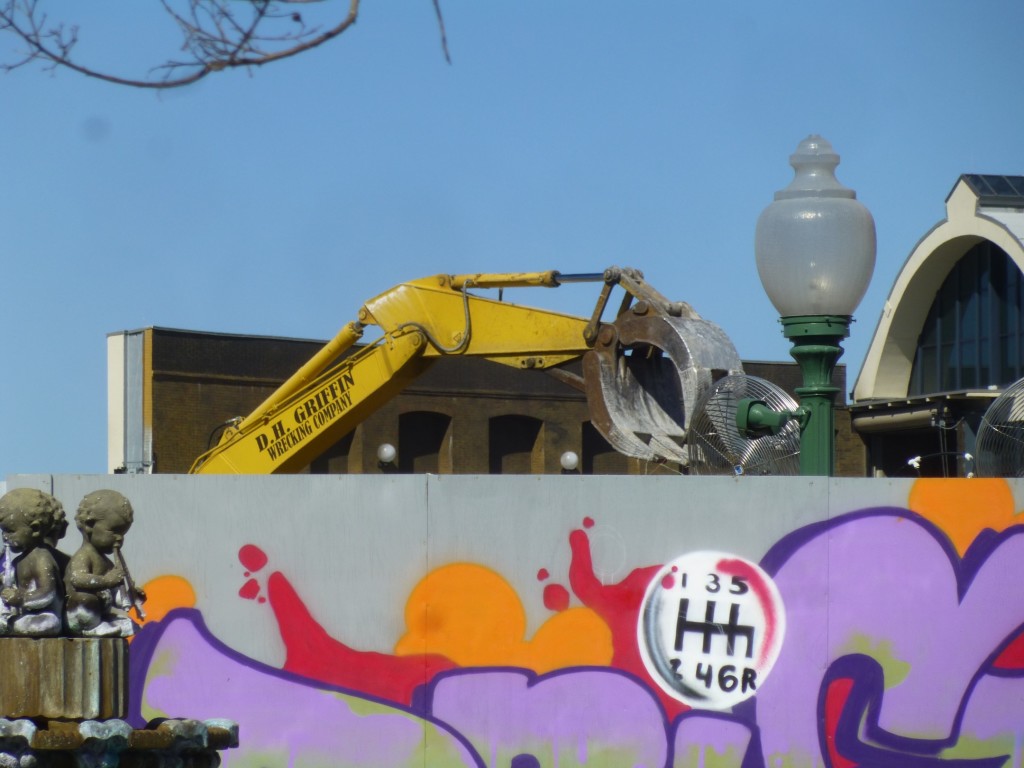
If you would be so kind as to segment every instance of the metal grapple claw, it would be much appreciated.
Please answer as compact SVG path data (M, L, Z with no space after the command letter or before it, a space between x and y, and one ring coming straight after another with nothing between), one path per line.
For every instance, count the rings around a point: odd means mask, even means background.
M584 355L583 364L587 398L593 424L613 448L624 454L649 461L669 460L686 464L686 435L692 410L701 396L720 377L742 371L742 364L730 339L720 327L691 312L685 317L624 313L614 323L602 325L593 349Z

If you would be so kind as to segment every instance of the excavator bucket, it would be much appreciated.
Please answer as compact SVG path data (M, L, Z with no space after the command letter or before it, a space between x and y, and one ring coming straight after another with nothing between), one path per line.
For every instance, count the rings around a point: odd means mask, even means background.
M732 342L721 328L705 320L688 308L682 317L646 314L639 305L640 314L626 311L613 323L601 326L595 346L583 358L584 382L593 425L618 452L648 461L672 461L687 464L686 437L690 414L701 396L721 377L742 371L742 364Z

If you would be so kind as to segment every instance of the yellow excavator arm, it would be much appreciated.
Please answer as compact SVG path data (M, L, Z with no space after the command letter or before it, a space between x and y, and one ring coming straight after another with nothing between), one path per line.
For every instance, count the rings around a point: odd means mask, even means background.
M556 271L500 274L441 275L403 283L363 304L357 317L252 413L226 427L218 444L197 459L189 472L259 474L299 471L418 377L441 355L471 355L521 369L547 369L584 356L585 380L575 382L586 390L595 425L616 448L629 455L680 460L687 401L700 393L682 391L741 367L727 336L683 303L670 302L646 284L636 270L612 268L600 274L562 275ZM471 289L538 287L556 287L567 282L598 281L604 284L590 319L494 300L471 293ZM601 319L612 288L619 284L626 292L615 322L603 325ZM384 332L378 340L344 357L371 324ZM644 351L626 359L627 351Z

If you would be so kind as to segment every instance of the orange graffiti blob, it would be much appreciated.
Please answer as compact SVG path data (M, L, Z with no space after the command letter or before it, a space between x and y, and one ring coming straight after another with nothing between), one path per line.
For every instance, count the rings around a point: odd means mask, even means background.
M163 619L169 611L181 607L194 607L196 603L196 594L190 583L182 577L173 575L165 575L150 580L142 587L147 597L143 607L146 614L146 619L138 623L143 624ZM138 618L133 611L133 617L138 622Z
M526 639L526 614L517 593L500 575L482 565L460 563L443 566L429 573L411 592L405 611L407 631L394 647L396 655L435 654L446 656L460 666L518 666L542 673L569 666L588 665L609 666L613 656L612 635L606 623L590 608L576 607L561 611L546 621L530 641Z
M908 504L909 508L936 524L947 534L961 557L979 534L987 528L998 532L1024 521L1024 517L1015 511L1013 494L1008 483L1000 478L984 479L979 478L965 479L922 478L916 481L912 488Z

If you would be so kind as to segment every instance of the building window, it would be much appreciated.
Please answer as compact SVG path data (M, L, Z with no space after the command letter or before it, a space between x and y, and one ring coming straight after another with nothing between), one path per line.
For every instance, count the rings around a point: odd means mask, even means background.
M350 470L349 465L349 459L355 431L351 431L311 462L309 469L310 474L348 474Z
M506 415L489 419L489 470L491 474L536 474L543 473L543 422L536 418L519 415Z
M910 396L957 390L983 389L991 385L1006 386L1024 376L1021 351L1022 332L1022 285L1021 272L1011 258L998 246L986 241L971 248L956 264L937 293L919 338L908 392Z
M450 473L451 418L445 414L423 411L415 411L399 415L398 468L399 473Z

